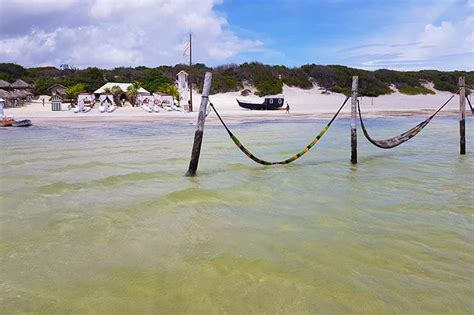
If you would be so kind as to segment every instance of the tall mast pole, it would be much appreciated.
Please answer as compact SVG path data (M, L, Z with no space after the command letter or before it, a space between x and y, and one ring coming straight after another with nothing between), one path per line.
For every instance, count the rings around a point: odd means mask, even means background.
M190 66L188 77L188 82L190 93L190 99L189 97L190 102L189 107L189 111L191 112L193 111L192 94L192 88L191 77L190 72L191 74L192 60L192 34L190 31L189 36L189 47L190 51L189 56L189 68Z

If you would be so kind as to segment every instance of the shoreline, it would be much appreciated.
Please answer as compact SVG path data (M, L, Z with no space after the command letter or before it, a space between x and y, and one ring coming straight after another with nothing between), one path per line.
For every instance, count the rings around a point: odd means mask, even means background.
M286 113L285 110L267 111L253 111L240 108L237 103L236 99L252 102L261 102L265 99L252 95L244 97L238 92L219 93L210 96L211 101L217 109L224 120L231 124L273 121L287 121L321 119L331 119L346 97L342 94L335 93L323 94L317 87L307 90L285 86L283 87L285 98L285 105L290 103L290 113ZM17 120L30 119L35 126L76 126L98 124L114 124L148 122L153 122L171 124L196 124L201 97L199 93L193 93L193 97L196 101L194 105L194 112L188 113L162 110L157 113L148 113L140 108L127 106L118 108L112 113L100 113L97 107L86 113L75 113L71 110L51 111L51 102L45 102L44 107L41 101L33 101L22 107L12 108L5 108L5 115L12 116ZM412 117L426 118L434 112L454 94L448 92L436 91L436 95L405 95L398 92L377 97L359 97L363 118L389 118ZM459 99L456 95L438 115L443 116L459 116ZM349 100L339 115L340 119L350 117L351 107ZM205 124L213 125L220 124L215 114L211 110ZM466 117L472 117L470 109L466 107ZM63 104L63 108L68 105Z
M197 112L191 113L180 113L180 115L168 115L161 113L150 115L133 116L129 117L121 115L102 115L86 116L89 114L77 114L73 117L58 116L54 117L49 116L34 116L22 117L15 115L15 119L30 119L35 127L65 127L69 126L74 127L103 125L118 124L116 125L129 124L152 123L162 123L168 125L196 125L197 119ZM319 120L331 119L335 113L321 113L293 114L288 114L282 113L279 115L272 114L268 115L260 114L249 116L227 114L222 117L226 123L233 125L264 122L287 122ZM422 119L426 118L434 112L431 110L421 110L419 111L388 111L370 112L362 115L364 119L389 118L418 118ZM206 119L206 125L221 125L216 115L212 111ZM458 112L450 110L451 111L441 112L436 116L441 117L458 117ZM340 113L337 118L342 118L347 119L351 118L350 113ZM473 115L467 114L467 119Z

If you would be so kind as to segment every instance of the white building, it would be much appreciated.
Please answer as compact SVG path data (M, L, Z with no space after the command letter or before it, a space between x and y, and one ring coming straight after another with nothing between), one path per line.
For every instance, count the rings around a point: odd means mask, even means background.
M183 70L181 70L177 75L177 80L176 82L178 90L180 97L181 98L179 103L187 105L188 103L190 91L189 92L188 77L188 73Z

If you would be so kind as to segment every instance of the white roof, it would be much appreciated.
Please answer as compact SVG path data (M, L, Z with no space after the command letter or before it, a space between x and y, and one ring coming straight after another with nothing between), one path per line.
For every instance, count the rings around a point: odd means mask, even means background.
M108 82L94 92L95 94L105 93L104 89L107 88L111 88L116 85L120 87L123 92L126 92L128 87L132 85L132 83L120 83ZM149 92L141 87L138 90L139 93L149 93Z

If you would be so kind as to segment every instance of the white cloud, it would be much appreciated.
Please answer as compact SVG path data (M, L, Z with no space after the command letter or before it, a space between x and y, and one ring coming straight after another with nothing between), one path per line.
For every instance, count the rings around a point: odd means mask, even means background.
M242 39L228 29L228 23L226 19L218 15L214 9L219 0L89 0L82 1L72 0L55 1L49 0L34 1L6 0L5 8L8 8L8 17L4 10L0 10L0 20L8 21L0 24L0 60L22 64L27 66L68 64L81 67L90 66L99 66L103 67L172 64L186 61L182 54L188 32L193 31L193 51L194 61L210 63L223 62L241 53L262 49L263 43L258 40ZM16 17L24 27L19 29L12 26L11 15Z
M473 60L474 44L473 36L474 18L469 16L462 21L456 23L449 21L443 21L437 24L433 23L429 23L425 25L417 32L403 32L397 35L389 36L390 44L386 42L384 43L346 49L343 51L350 51L349 63L353 65L369 69L390 68L395 69L408 70L432 68L448 70L472 70L474 66Z
M339 52L347 55L343 62L352 66L370 69L388 68L402 70L432 69L447 70L472 70L474 66L473 34L474 24L474 18L470 12L465 6L472 6L474 0L466 1L445 0L428 3L421 2L412 7L400 8L400 12L396 10L391 14L393 18L385 29L376 29L365 37L358 39L358 45L344 49Z

